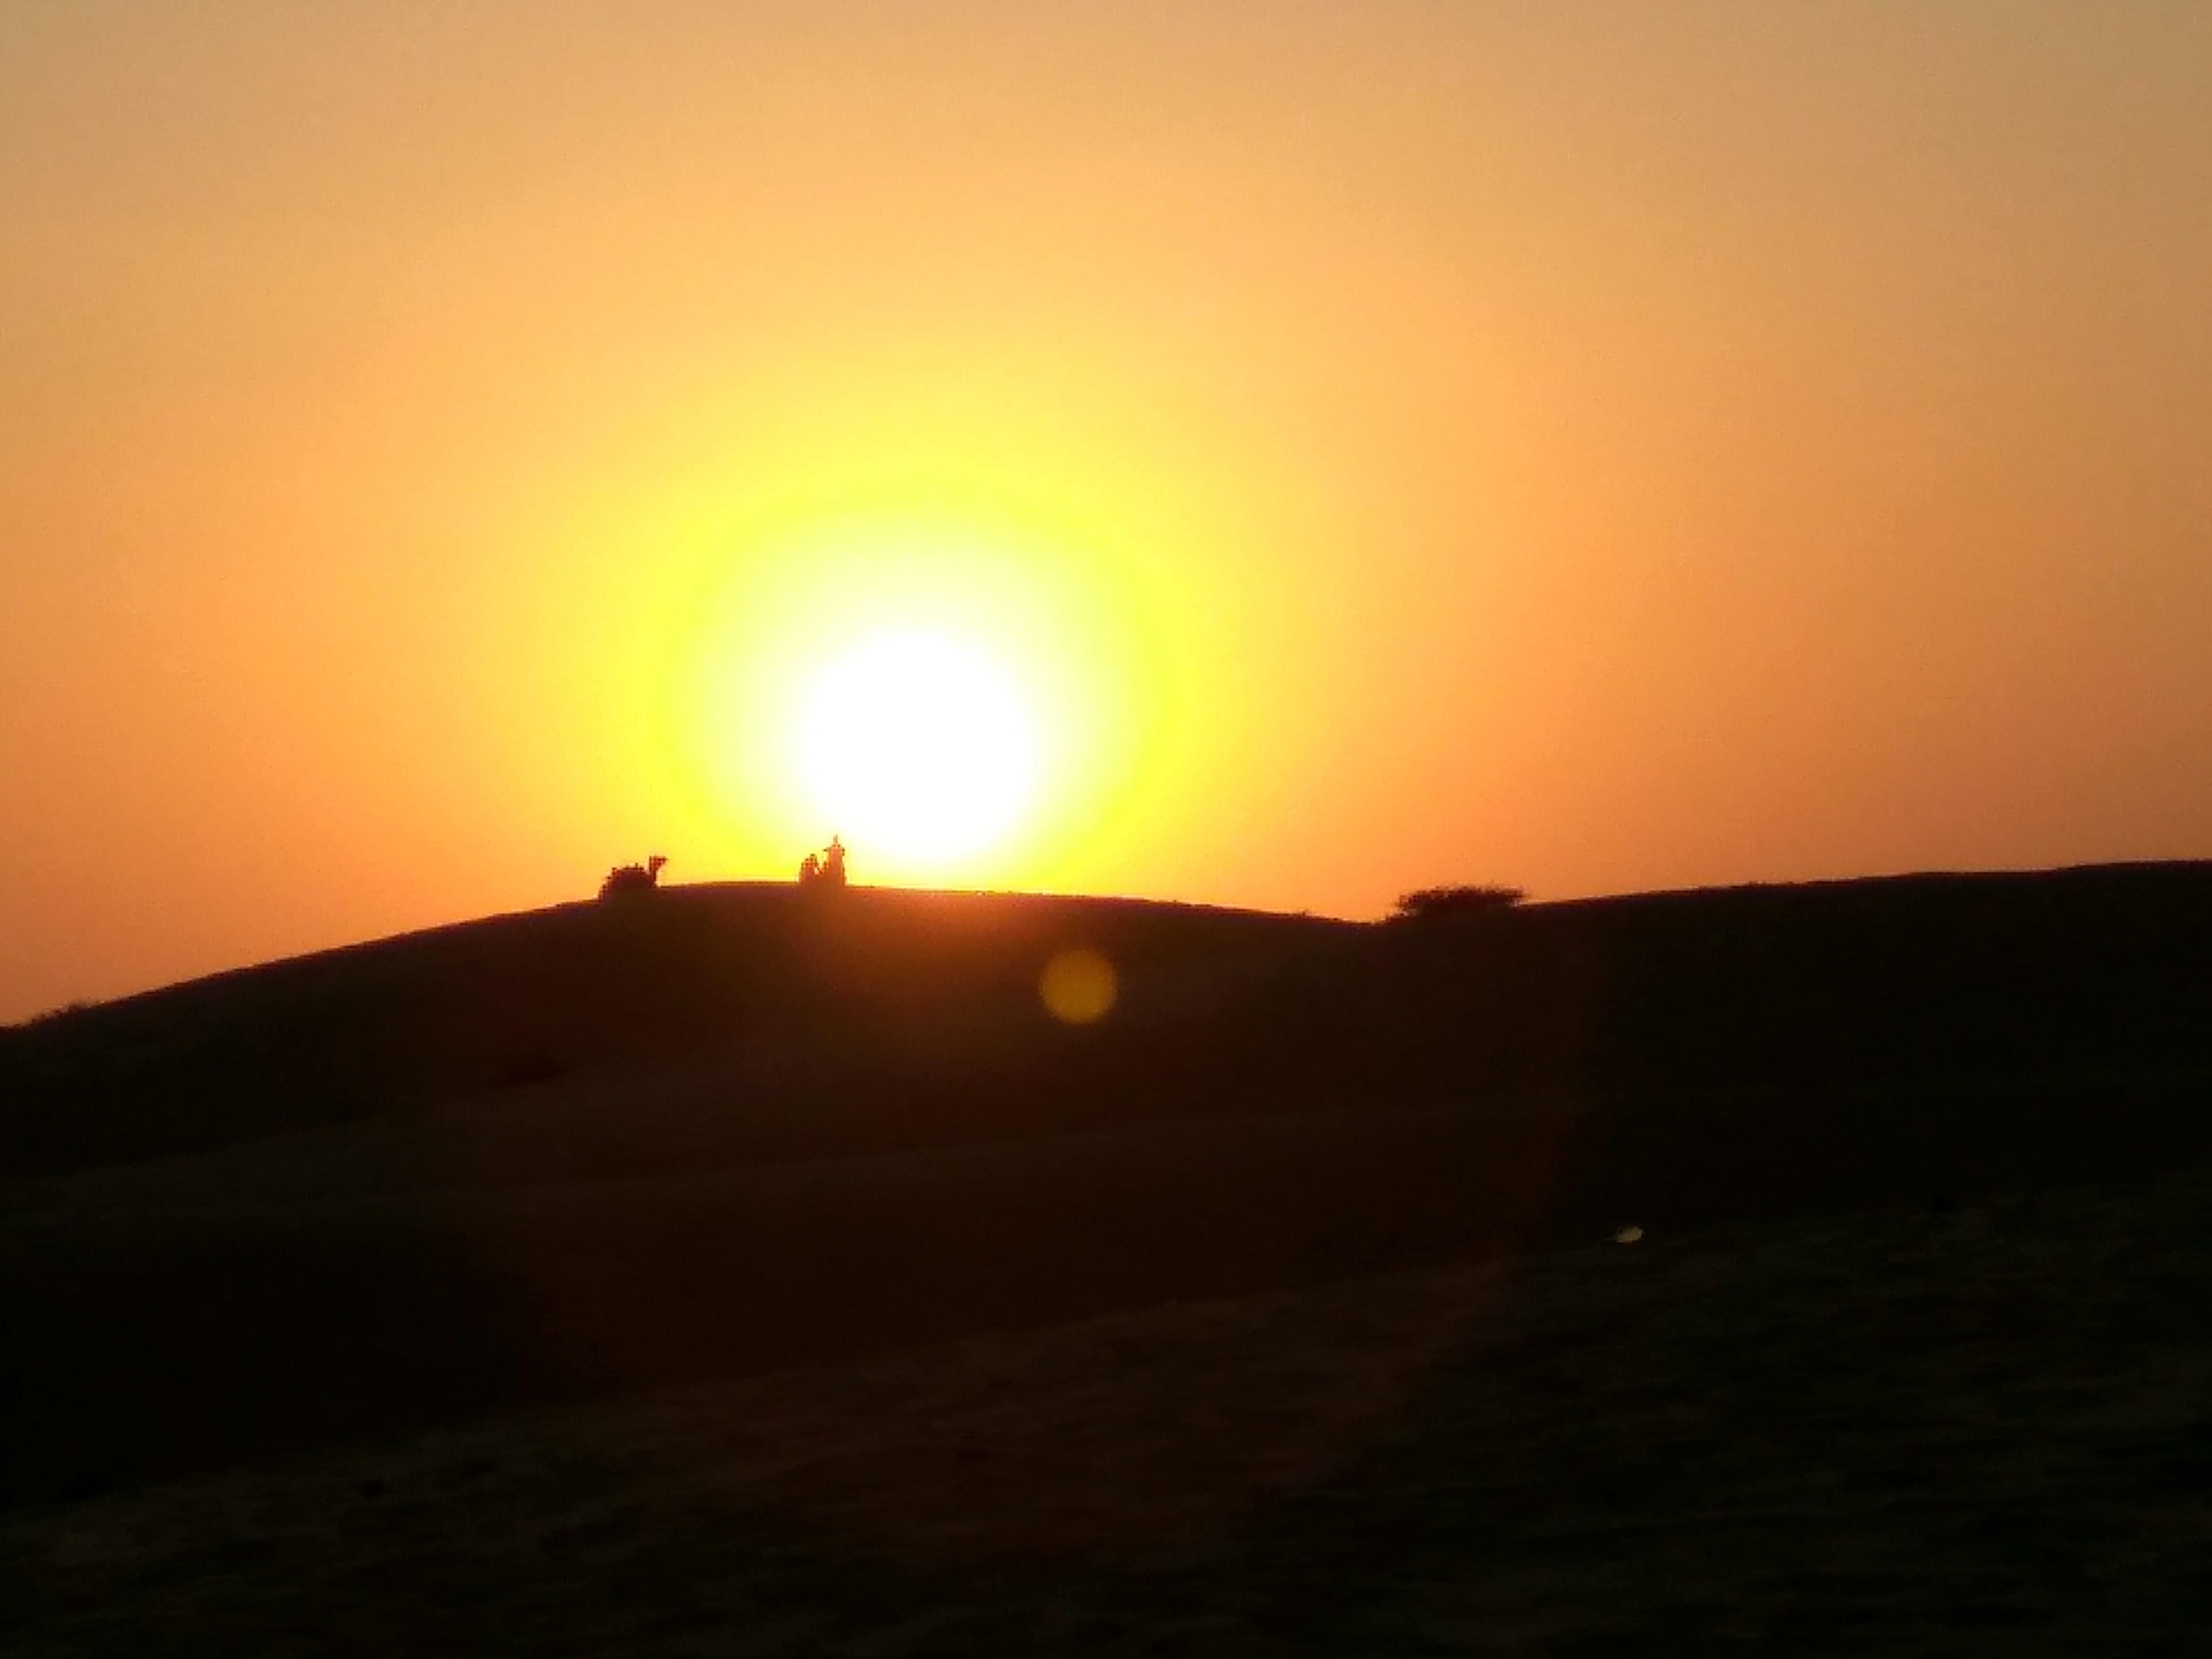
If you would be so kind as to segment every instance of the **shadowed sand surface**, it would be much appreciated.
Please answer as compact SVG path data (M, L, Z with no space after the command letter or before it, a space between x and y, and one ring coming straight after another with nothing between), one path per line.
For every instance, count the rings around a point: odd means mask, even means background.
M489 921L254 969L0 1033L0 1653L1261 1653L2185 1651L2212 1619L2212 867L2172 866L1665 895L1382 927L1124 902L854 892L827 909L777 889L700 889ZM1112 958L1123 997L1096 1027L1061 1027L1037 1005L1042 965L1074 945Z
M1776 1224L1120 1316L432 1435L84 1503L0 1524L0 1558L18 1652L1404 1653L1770 1650L2003 1653L2153 1650L2212 1622L2212 1253L2203 1243L2212 1182L2196 1176L2124 1194L2039 1195L1926 1215Z

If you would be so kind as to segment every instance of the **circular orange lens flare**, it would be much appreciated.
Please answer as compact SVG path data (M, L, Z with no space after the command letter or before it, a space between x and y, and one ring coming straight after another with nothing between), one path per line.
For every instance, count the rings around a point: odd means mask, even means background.
M1090 949L1073 949L1056 954L1046 965L1040 981L1039 992L1045 1008L1056 1018L1068 1024L1089 1024L1102 1019L1112 1010L1118 994L1118 978L1112 964L1103 955Z

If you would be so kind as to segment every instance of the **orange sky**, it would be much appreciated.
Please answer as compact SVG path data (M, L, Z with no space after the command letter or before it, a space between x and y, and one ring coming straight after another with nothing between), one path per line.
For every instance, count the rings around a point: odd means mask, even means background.
M1375 915L1410 885L1502 879L1549 896L1675 884L2212 853L2212 7L2175 4L1066 4L127 5L33 0L0 9L0 1019L280 953L588 893L609 862L665 851L673 879L786 874L823 827L787 785L788 686L860 629L920 618L980 645L1036 700L1053 772L1014 838L947 878Z

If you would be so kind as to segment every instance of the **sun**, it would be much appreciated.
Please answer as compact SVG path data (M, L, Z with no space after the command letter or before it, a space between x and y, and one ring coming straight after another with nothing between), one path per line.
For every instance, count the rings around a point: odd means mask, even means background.
M991 848L1013 830L1030 801L1036 765L1035 734L1026 706L1015 684L989 658L951 638L921 632L887 632L867 638L832 661L816 678L804 708L797 743L806 790L825 823L861 853L921 867L951 864Z

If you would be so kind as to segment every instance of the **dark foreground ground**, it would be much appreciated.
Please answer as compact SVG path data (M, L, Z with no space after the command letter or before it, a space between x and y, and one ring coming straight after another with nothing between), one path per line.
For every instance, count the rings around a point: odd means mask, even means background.
M778 1654L2182 1653L2212 1637L2212 1182L2197 1175L2132 1191L2011 1198L1939 1215L1891 1213L1753 1227L1152 1311L502 1421L174 1484L0 1521L0 1582L15 1652Z
M810 905L788 889L696 889L495 921L255 969L0 1032L0 1652L1268 1653L2212 1650L2212 877L2201 864L1667 895L1381 927L1132 903L858 892ZM1060 1027L1036 1000L1042 964L1074 945L1112 958L1122 997L1097 1026Z

